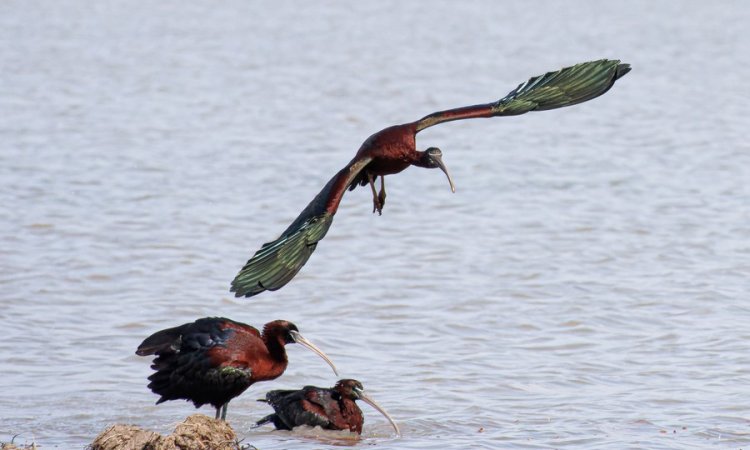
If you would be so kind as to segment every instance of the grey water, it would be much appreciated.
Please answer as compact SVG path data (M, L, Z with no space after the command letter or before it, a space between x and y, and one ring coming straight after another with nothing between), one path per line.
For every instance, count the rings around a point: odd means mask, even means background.
M750 442L750 146L747 135L750 106L750 7L742 1L524 2L375 2L37 1L5 0L0 7L0 442L35 443L46 448L83 448L110 423L131 423L166 433L196 409L181 400L157 405L146 387L150 361L133 353L149 333L205 316L225 316L257 326L277 318L288 319L335 360L343 376L361 380L370 393L400 424L404 436L397 439L386 421L365 404L365 431L359 441L313 431L288 433L250 426L270 409L255 400L271 389L332 384L337 380L321 359L297 346L289 346L289 370L275 381L256 384L229 405L228 419L243 441L264 449L311 449L344 445L387 448L652 449L749 448ZM369 189L347 192L331 229L301 273L283 289L237 300L227 290L238 269L261 244L276 237L369 135L389 125L411 121L437 110L493 101L533 75L598 58L622 59L634 69L603 97L569 108L515 117L452 122L419 133L418 147L439 146L458 186L454 195L441 172L413 168L386 179L388 199L382 216L373 215Z

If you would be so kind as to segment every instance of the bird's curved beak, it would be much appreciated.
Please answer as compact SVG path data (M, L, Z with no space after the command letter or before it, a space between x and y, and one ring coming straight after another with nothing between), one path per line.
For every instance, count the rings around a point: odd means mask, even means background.
M398 426L388 413L381 407L361 389L355 387L354 390L357 394L359 399L360 399L371 406L383 415L390 423L393 427L396 433L400 438L401 434Z
M322 351L320 349L305 338L298 332L291 330L290 333L295 342L307 348L315 353L323 359L330 365L333 370L335 375L337 376L339 375L335 366L330 358Z
M436 162L438 166L446 175L448 179L452 192L455 193L455 186L453 182L452 178L446 166L442 160L442 157L437 155L433 155L432 157L435 162Z

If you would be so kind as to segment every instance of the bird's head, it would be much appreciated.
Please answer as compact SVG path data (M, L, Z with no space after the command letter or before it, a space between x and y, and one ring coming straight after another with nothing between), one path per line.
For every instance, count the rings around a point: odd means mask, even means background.
M283 339L284 344L289 344L296 343L294 335L299 333L298 327L293 323L286 321L275 321L278 325L278 333L282 340Z
M283 345L287 344L296 343L302 345L315 353L327 362L331 367L336 375L338 375L337 369L330 358L321 350L311 342L301 335L296 325L290 322L282 320L278 320L270 322L264 326L263 335L266 340L274 339L278 339Z
M334 387L334 390L339 393L342 397L354 399L355 400L360 398L360 392L364 389L362 384L359 381L351 379L343 379L338 381Z
M373 407L379 412L388 420L395 430L396 434L400 436L400 431L398 426L388 413L371 398L365 393L362 383L356 380L350 379L342 379L336 383L334 390L338 392L343 397L355 400L361 400Z
M442 160L442 151L436 147L429 147L426 151L420 152L420 156L417 165L426 168L439 168L446 174L452 191L455 193L455 186L446 166L445 165Z

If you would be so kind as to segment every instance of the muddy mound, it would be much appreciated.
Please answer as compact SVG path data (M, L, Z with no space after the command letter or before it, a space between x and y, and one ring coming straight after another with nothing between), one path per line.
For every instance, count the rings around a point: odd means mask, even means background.
M117 424L109 427L98 436L89 447L90 450L240 450L241 448L234 432L227 422L216 420L200 414L196 414L189 417L183 422L177 426L172 434L166 436L131 425Z
M12 443L0 443L0 450L36 450L39 448L34 444L26 444L19 446L16 445L11 442Z

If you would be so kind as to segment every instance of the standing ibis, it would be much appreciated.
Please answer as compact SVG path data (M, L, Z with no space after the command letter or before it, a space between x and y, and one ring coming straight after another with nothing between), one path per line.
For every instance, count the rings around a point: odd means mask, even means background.
M169 400L184 399L193 402L196 408L208 403L216 408L216 418L225 420L229 401L238 396L254 383L274 379L282 375L288 364L285 345L291 343L299 343L322 357L333 369L334 373L338 374L332 361L319 349L300 334L296 325L288 321L278 320L265 324L262 334L252 326L225 318L211 317L156 332L141 343L136 352L139 356L156 355L151 368L157 371L149 377L149 388L160 397L156 404Z
M414 122L389 127L370 136L362 145L352 160L334 176L291 224L276 240L264 244L246 263L231 283L231 290L238 297L250 297L267 290L277 290L289 282L307 261L321 239L326 235L345 191L369 184L373 195L373 212L381 213L385 202L384 176L399 173L411 165L426 168L439 168L446 174L451 190L455 192L454 184L442 159L442 151L434 146L422 151L416 149L415 139L417 133L429 127L445 122L465 119L520 115L528 112L555 109L588 101L607 92L617 80L630 71L630 66L619 61L603 59L579 64L529 79L496 102L458 108L432 113ZM375 189L375 180L380 176L380 190Z
M257 422L258 426L271 422L277 429L288 430L304 425L331 430L348 430L361 435L364 419L361 411L354 400L361 400L367 403L383 414L400 436L400 431L397 425L387 412L366 394L362 385L359 381L351 379L342 379L332 388L321 388L313 386L307 386L299 390L274 390L267 393L265 400L260 400L268 403L274 408L275 413L269 415Z

